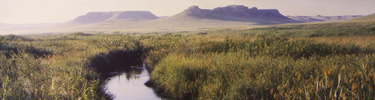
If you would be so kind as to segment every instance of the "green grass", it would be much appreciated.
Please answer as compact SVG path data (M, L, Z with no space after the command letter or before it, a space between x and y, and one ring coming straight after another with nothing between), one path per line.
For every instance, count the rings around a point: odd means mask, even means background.
M156 65L152 73L152 79L159 83L159 86L165 89L166 93L181 98L206 99L296 99L319 98L333 99L337 98L360 99L369 99L373 98L374 88L373 73L369 72L363 73L364 70L370 71L375 69L374 62L375 56L372 55L373 50L364 52L368 48L360 48L354 45L345 46L336 44L314 43L316 42L304 43L307 41L278 41L278 38L267 39L262 38L253 42L245 42L257 49L246 48L240 49L234 44L240 44L242 43L227 44L229 40L223 41L221 46L215 45L213 50L225 51L223 52L214 51L206 52L198 52L193 54L181 53L172 53L167 56ZM360 84L365 87L353 89L348 87L354 87ZM337 83L341 76L344 83ZM325 85L321 90L318 86L319 84ZM366 77L370 79L367 83L363 80ZM222 46L223 50L217 48ZM351 75L360 75L355 77ZM210 44L208 47L213 48ZM284 51L282 49L290 49ZM324 84L318 82L326 82ZM340 89L340 93L336 92ZM371 93L369 94L361 94L363 93ZM333 95L341 95L335 97Z
M313 37L328 37L349 36L374 36L375 34L375 22L358 23L350 22L345 23L339 22L335 22L337 23L319 23L315 24L311 23L307 24L287 25L282 25L272 26L261 28L257 28L242 30L233 30L231 29L215 31L209 31L208 30L207 35L214 34L220 34L224 36L224 37L230 35L230 36L238 39L251 36L268 35L274 35L278 36L295 38L308 37L306 38Z
M316 57L308 59L301 59L295 60L288 57L278 57L276 58L263 56L251 57L243 55L247 53L211 53L200 55L190 56L175 54L171 54L159 63L154 70L152 74L154 80L170 94L179 98L212 99L308 99L332 99L336 98L347 99L374 99L374 63L375 56L369 56L363 55L359 56L351 55L326 57L322 58Z
M97 56L103 55L106 56L111 54L112 51L130 51L135 50L136 45L133 45L135 40L127 36L119 35L99 35L93 36L59 35L57 36L49 36L31 37L32 41L17 40L15 41L6 41L2 42L0 59L1 63L0 72L1 75L0 80L0 84L2 84L0 94L1 94L0 98L5 99L86 99L108 99L108 96L102 92L101 86L105 80L100 73L95 70L95 66L92 65L93 59L107 59L107 57L101 58ZM43 53L47 51L47 55ZM18 51L15 54L14 51ZM96 62L97 64L101 62Z
M279 26L263 28L240 30L227 30L200 32L133 34L92 34L79 32L71 34L18 36L14 35L0 36L0 98L4 100L14 99L111 99L109 95L104 93L101 88L106 80L109 72L119 69L127 69L129 65L133 65L144 61L149 65L148 69L151 73L151 78L157 91L173 99L375 99L375 76L374 72L375 68L375 36L374 23L334 23L332 24L315 24L291 26Z

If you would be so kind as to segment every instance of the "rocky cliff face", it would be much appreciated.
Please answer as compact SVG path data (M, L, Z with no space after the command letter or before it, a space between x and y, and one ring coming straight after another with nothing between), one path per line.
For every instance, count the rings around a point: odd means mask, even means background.
M111 12L90 12L85 15L80 16L73 20L73 22L75 22L85 24L96 23L104 21L107 19L108 19L113 16L113 13Z
M287 22L299 22L286 17L279 13L280 12L276 9L257 9L256 7L250 8L247 7L242 5L231 5L229 6L223 7L219 7L211 10L209 9L201 9L197 6L192 6L187 9L178 15L179 16L187 16L205 19L210 19L225 20L236 21L253 22L254 20L258 21L263 20L269 20Z
M213 9L213 12L217 14L221 14L221 15L237 17L248 18L268 17L273 18L286 18L286 17L280 14L278 10L274 9L258 9L255 7L249 9L248 7L240 5L232 5L230 6L224 7L220 7Z
M73 22L84 24L89 24L101 22L109 20L127 19L155 19L159 18L151 13L152 12L146 11L123 11L119 12L90 12L85 15L80 16L73 20Z

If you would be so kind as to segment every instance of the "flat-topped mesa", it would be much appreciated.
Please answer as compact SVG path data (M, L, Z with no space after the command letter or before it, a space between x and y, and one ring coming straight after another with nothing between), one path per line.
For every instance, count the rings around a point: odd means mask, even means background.
M248 7L241 5L229 5L231 6L222 7L218 7L213 9L213 11L217 11L232 12L246 12L250 9ZM257 10L257 8L253 7L255 8L251 10Z
M214 9L213 8L213 12L218 13L216 14L221 14L229 16L238 17L250 18L259 17L265 17L282 18L286 18L285 16L281 15L277 9L258 9L255 7L254 7L250 9L248 7L241 5L229 5L231 6L222 7L218 7Z
M180 16L183 15L197 18L206 19L228 20L237 21L252 21L256 19L273 19L271 20L279 19L288 22L294 22L294 20L292 20L286 17L279 13L280 12L276 9L259 9L255 7L251 8L241 5L229 5L231 6L222 7L218 7L211 10L209 9L201 9L197 6L192 6L187 9L183 12L179 14Z
M114 12L90 12L85 15L80 16L73 20L73 22L78 23L85 24L89 24L101 22L109 20L127 19L155 19L159 18L150 12L148 11L116 11Z
M120 13L119 13L117 17L114 18L118 19L157 19L158 17L153 14L149 11L125 11Z

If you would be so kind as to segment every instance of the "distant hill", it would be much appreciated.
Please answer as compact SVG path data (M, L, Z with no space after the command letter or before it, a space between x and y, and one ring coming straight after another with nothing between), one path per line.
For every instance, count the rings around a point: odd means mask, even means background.
M152 20L160 18L156 16L149 11L114 11L112 12L90 12L84 15L80 16L79 16L76 18L67 22L44 29L38 31L57 32L61 32L78 31L88 31L94 30L96 29L82 30L81 30L82 28L87 27L94 24L103 23L112 21L129 20Z
M231 5L224 7L218 7L214 9L202 9L197 6L192 6L180 13L173 16L163 17L158 17L148 11L127 11L105 12L90 12L86 14L64 23L47 28L41 29L36 30L35 32L40 33L51 33L74 32L78 31L91 32L112 32L116 31L125 32L163 32L178 31L201 30L208 30L220 28L247 27L253 27L263 25L270 25L290 23L300 23L301 21L294 20L284 16L280 14L278 10L274 9L257 9L256 7L250 8L240 5Z
M192 6L180 13L175 16L171 16L174 17L183 17L181 18L187 17L191 17L201 19L210 19L217 20L232 21L247 22L251 22L255 23L259 25L278 24L287 23L296 23L301 21L299 21L293 20L286 17L279 13L280 12L276 9L258 9L255 7L249 9L248 7L241 5L229 5L231 6L222 7L218 7L214 9L210 10L211 9L201 9L197 6Z
M220 7L216 8L211 10L212 9L201 9L197 6L192 6L180 13L173 16L165 17L152 20L129 19L125 19L107 20L100 23L89 25L85 27L79 29L86 30L91 30L93 29L102 31L111 30L143 30L141 29L150 30L169 30L167 31L173 30L196 29L210 29L214 28L237 27L246 27L258 25L269 25L289 23L296 23L301 21L292 20L286 17L279 13L279 11L275 9L258 9L254 7L250 9L248 7L240 5L230 5L232 6Z
M114 20L129 19L141 19L150 20L157 19L158 17L148 11L118 11L114 12L90 12L84 15L78 17L72 20L62 24L56 27L67 27L65 26L72 27L81 26L86 25L98 23L108 21Z
M348 22L375 22L375 13L370 15L365 16L352 19L347 21Z
M286 16L289 18L300 21L305 22L329 22L342 21L351 19L363 16L361 15L353 15L337 16L324 16L319 15L315 16Z
M85 15L80 16L70 22L76 23L87 24L89 24L96 23L111 20L128 19L155 19L159 18L150 12L148 11L119 11L117 12L90 12Z

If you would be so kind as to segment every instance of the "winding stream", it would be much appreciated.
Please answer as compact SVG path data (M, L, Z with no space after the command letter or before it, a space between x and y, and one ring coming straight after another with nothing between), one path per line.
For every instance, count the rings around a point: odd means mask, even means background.
M105 90L107 93L112 95L114 100L161 100L162 98L157 96L153 89L144 85L150 78L149 73L146 69L146 65L144 62L141 67L135 67L131 69L133 70L126 73L125 72L121 73L117 73L117 75L110 77L106 85L105 86Z

